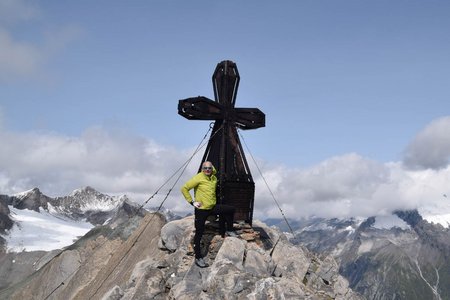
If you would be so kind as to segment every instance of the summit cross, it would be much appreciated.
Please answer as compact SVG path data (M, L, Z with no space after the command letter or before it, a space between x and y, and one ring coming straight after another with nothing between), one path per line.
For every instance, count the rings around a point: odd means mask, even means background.
M236 208L235 219L245 221L251 225L253 216L254 194L255 189L253 179L237 132L237 128L245 130L265 127L265 114L256 108L235 108L235 104L240 78L236 64L229 60L218 63L212 77L215 101L201 96L179 100L178 113L185 118L192 120L215 120L211 136L204 154L202 161L211 161L218 171L218 182L217 195L218 203L232 205Z

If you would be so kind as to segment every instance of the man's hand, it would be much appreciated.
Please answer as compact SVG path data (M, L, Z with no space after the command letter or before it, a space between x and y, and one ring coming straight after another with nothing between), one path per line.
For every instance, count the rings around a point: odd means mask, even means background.
M199 202L195 201L196 202L193 202L194 207L199 208L203 205Z

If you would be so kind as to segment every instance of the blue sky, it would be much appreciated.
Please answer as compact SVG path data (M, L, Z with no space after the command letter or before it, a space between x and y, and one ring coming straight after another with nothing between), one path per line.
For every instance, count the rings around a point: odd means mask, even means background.
M360 166L374 163L389 170L386 182L392 183L393 166L419 179L418 172L436 172L448 179L449 140L444 133L449 129L450 89L450 3L446 1L229 1L223 2L201 1L14 1L0 0L0 125L4 141L10 141L2 153L0 184L4 194L39 185L47 193L61 193L86 183L107 192L147 193L152 189L138 178L170 174L145 160L156 158L163 161L186 156L198 143L208 128L208 121L187 121L177 114L177 100L200 95L213 98L211 76L217 63L226 59L236 62L241 76L237 107L259 107L266 115L266 127L242 133L251 151L269 174L273 170L282 179L276 189L287 183L286 174L294 173L289 179L318 171L334 163L344 172L349 161ZM332 191L331 203L353 203L349 194ZM108 188L108 173L115 178L136 178L113 189ZM306 189L317 197L324 194L303 181L291 184L290 188ZM92 154L107 144L106 153L116 153L110 161L104 159L104 152ZM374 191L358 193L358 199L373 199ZM104 177L105 183L96 185L97 172ZM291 190L280 202L290 203ZM112 171L104 166L111 166L111 160L117 164ZM34 145L26 150L26 140Z

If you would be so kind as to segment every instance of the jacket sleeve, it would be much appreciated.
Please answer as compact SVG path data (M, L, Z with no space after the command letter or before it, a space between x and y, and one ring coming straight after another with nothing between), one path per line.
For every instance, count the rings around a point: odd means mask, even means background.
M182 186L181 191L184 197L188 203L192 204L193 202L192 196L191 195L189 191L194 188L199 184L199 181L195 175L193 178L192 178L188 181Z

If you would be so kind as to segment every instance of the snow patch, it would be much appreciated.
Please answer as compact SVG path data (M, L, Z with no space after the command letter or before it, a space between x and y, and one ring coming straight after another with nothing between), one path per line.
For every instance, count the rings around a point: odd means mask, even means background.
M357 230L351 226L347 226L344 230L344 231L348 231L348 235L354 234L353 233Z
M426 206L424 206L418 209L419 213L425 221L429 223L442 225L445 228L450 228L450 200L438 203L430 203ZM447 199L447 195L445 195L445 199Z
M435 224L439 224L443 226L445 228L449 228L450 226L450 213L446 214L436 215L422 215L423 219L425 219L427 222Z
M386 216L378 216L375 218L375 222L372 226L375 228L382 229L390 229L396 227L405 230L411 229L411 227L403 220L396 215L390 215Z
M22 192L17 193L12 195L14 197L21 199L26 197L30 195L31 194L33 194L36 189L37 188L35 188Z
M430 223L443 225L442 226L445 228L450 228L450 200L449 203L445 202L446 203L439 203L439 205L435 204L434 205L430 204L428 206L424 207L423 207L418 210L423 219Z
M120 203L120 201L116 200L114 200L108 203L109 202L103 201L94 200L89 202L88 202L81 206L80 210L84 212L91 211L110 211L116 208Z
M358 255L368 252L370 252L374 244L372 240L367 240L362 242L358 249Z
M309 231L330 230L334 230L334 227L328 225L324 222L320 222L320 223L313 224L304 228L302 231Z
M335 248L331 253L331 256L334 257L338 257L343 253L345 248L346 248L347 244L346 242L342 243L338 243Z
M85 235L94 226L88 222L82 221L77 221L54 215L44 210L36 211L26 209L20 210L10 206L11 216L15 223L6 237L6 247L8 252L35 251L41 250L46 251L50 251L56 249L60 249L70 245L81 236Z

